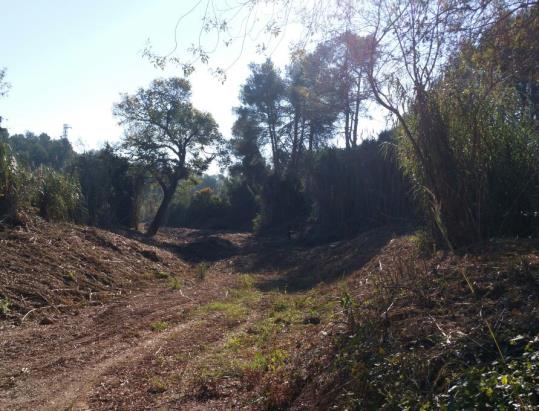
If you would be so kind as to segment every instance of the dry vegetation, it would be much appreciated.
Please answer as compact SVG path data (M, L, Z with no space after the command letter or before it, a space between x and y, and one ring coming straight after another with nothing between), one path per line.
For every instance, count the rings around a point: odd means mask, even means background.
M3 303L2 317L10 322L17 324L25 320L41 318L46 321L63 312L71 311L85 304L101 304L125 293L145 286L153 279L163 275L184 275L188 266L169 252L104 230L68 224L50 224L36 217L23 226L12 228L0 225L0 299Z
M536 241L520 240L491 242L458 255L433 251L421 235L402 235L390 228L372 231L350 240L313 247L275 238L255 238L246 234L204 232L192 230L166 230L152 240L69 225L52 225L36 221L31 228L2 231L2 256L14 259L0 270L2 276L18 280L19 288L2 281L2 291L12 303L4 320L0 353L6 360L0 374L0 406L21 410L37 404L48 410L68 405L78 409L326 409L419 408L468 407L471 401L513 401L514 408L531 409L536 402L537 359L539 255ZM83 292L56 292L71 282ZM13 326L32 308L41 308L27 317L21 326ZM92 284L92 300L82 285ZM74 280L67 273L70 269L78 273ZM29 295L42 295L45 299L30 299Z

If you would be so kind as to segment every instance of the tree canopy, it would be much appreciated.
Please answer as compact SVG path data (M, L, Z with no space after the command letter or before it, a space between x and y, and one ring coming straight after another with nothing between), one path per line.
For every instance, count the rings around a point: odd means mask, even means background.
M123 95L121 101L114 106L114 114L125 127L125 136L122 146L131 159L149 171L163 189L163 200L157 213L147 232L150 236L155 234L162 222L179 182L192 174L200 173L206 169L222 148L223 139L211 114L202 112L193 107L190 101L191 92L189 82L183 78L155 79L148 88L141 88L133 95Z

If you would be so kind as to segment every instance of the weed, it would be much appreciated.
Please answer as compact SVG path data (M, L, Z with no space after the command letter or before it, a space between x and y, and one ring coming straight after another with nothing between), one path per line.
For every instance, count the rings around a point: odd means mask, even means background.
M427 231L423 230L418 230L410 236L410 240L418 249L422 256L428 256L433 255L436 251L436 243L432 237Z
M167 322L163 321L155 321L157 322L153 322L150 326L153 331L161 332L165 330L169 327L169 324Z
M179 290L182 286L182 282L179 278L175 277L170 277L169 280L169 287L174 290Z
M161 393L166 391L167 390L167 386L165 382L162 378L156 376L149 379L150 389L148 390L152 393Z
M155 273L155 277L158 279L166 279L170 277L169 273L168 273L164 271L156 271Z
M247 367L252 370L257 371L266 371L268 367L268 361L266 357L262 354L260 352L256 352L254 358L248 363Z
M254 277L248 274L243 274L238 277L238 283L240 287L241 288L245 289L249 289L253 287L255 282Z
M202 307L203 311L212 312L221 312L225 313L228 318L233 320L237 320L242 318L247 315L247 308L240 302L221 302L217 301L208 304Z
M206 262L202 262L198 264L196 268L196 277L199 281L203 281L206 277L206 275L210 267L210 264Z
M247 364L247 368L254 371L269 371L274 372L280 368L284 365L285 361L288 357L288 353L281 349L276 349L272 351L267 355L264 355L257 351L251 361Z
M8 298L3 298L1 299L0 300L0 313L4 314L2 315L6 315L10 312L10 308L9 308L11 304Z
M76 272L71 270L69 271L68 271L66 275L71 281L75 281L76 279Z

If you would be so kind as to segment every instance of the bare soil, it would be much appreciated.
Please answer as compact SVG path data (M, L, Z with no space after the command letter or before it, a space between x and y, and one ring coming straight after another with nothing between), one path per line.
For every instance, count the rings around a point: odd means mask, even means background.
M354 239L310 248L280 237L254 238L251 234L166 228L151 240L133 232L114 233L93 228L50 224L37 220L25 228L0 228L0 299L9 302L8 310L0 311L0 410L110 410L176 409L195 410L234 409L328 409L348 380L331 366L339 343L350 329L350 318L340 301L346 293L358 301L374 300L379 305L362 307L363 318L355 314L357 324L369 316L377 318L386 311L379 328L371 330L377 338L389 335L395 345L418 340L434 334L442 336L447 346L462 338L475 338L471 330L477 328L476 309L483 307L485 315L501 323L535 321L539 294L535 274L539 264L537 242L507 242L479 252L471 250L465 256L439 254L417 260L422 274L414 278L403 256L415 256L414 246L394 228L385 228L362 234ZM476 288L485 298L478 304L465 296L467 286L461 275L464 268ZM418 296L414 284L429 284L434 277L443 277L447 290L425 288L424 295ZM506 271L525 260L524 273ZM413 290L395 296L394 287ZM495 284L511 290L502 294Z

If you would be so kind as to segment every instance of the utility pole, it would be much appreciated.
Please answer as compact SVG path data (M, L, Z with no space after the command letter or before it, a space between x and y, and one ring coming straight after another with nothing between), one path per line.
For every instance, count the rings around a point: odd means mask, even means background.
M68 137L68 130L72 128L72 127L67 124L64 124L63 127L63 132L62 137L65 139L69 138Z

